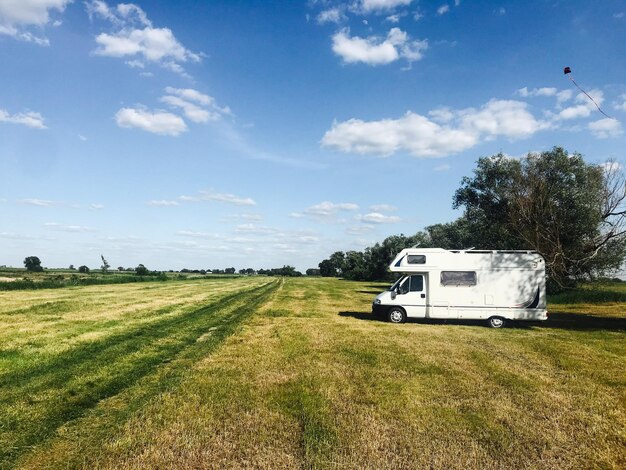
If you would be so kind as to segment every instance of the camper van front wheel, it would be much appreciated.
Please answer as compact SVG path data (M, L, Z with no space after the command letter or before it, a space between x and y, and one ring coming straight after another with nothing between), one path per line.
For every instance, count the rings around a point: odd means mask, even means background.
M404 310L400 308L394 307L395 308L391 308L388 312L388 318L391 323L404 323L406 320L406 314Z
M504 318L495 316L489 318L488 321L489 326L493 328L502 328L505 326L506 322Z

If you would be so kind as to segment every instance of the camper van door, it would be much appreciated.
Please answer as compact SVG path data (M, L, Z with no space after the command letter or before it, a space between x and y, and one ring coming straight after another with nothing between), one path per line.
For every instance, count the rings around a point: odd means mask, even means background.
M408 276L398 285L397 294L396 301L405 308L408 317L420 318L424 318L426 313L426 294L425 277L421 274L417 274Z

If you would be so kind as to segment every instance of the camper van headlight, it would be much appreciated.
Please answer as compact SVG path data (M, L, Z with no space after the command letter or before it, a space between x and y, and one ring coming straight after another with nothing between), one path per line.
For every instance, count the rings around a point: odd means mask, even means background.
M382 303L381 300L382 299L375 299L374 302L374 304L379 305Z

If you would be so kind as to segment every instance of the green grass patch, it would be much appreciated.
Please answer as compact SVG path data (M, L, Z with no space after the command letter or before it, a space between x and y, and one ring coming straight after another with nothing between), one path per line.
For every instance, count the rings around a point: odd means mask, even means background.
M626 304L626 282L596 283L585 284L578 288L569 290L549 296L549 303L556 305L571 304L590 303L594 304L603 303L613 303Z

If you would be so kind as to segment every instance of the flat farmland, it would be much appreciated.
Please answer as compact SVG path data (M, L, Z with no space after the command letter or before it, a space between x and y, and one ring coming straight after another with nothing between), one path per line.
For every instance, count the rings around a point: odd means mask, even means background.
M512 468L622 468L626 467L626 291L623 286L585 296L554 298L549 322L492 330L478 323L411 322L399 326L373 320L369 313L372 297L386 285L327 279L249 277L234 279L211 279L0 292L0 468Z

